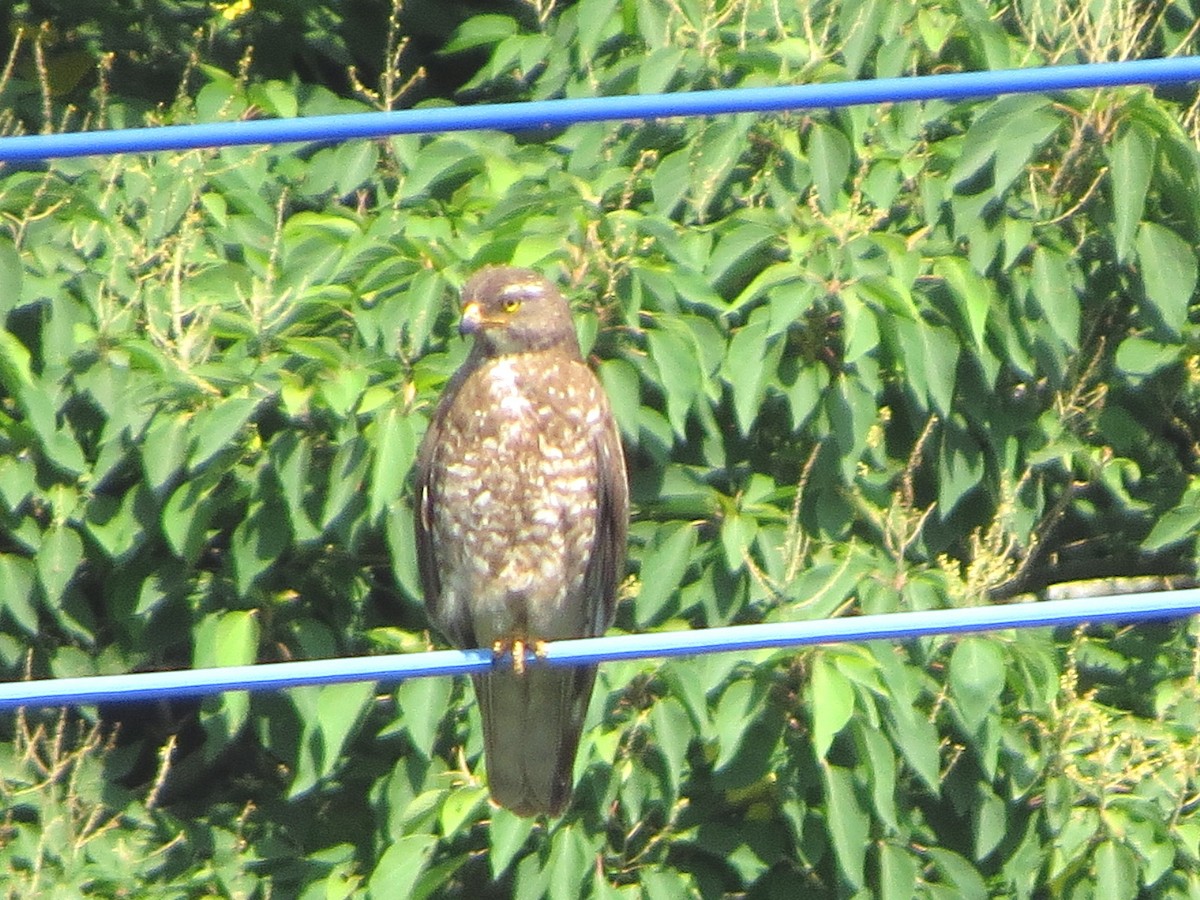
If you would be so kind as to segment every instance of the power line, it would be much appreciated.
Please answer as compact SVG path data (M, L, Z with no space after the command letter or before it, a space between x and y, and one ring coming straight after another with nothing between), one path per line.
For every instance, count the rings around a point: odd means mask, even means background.
M908 639L936 635L958 635L1015 628L1070 626L1086 623L1124 623L1178 618L1200 613L1200 588L1174 591L1137 593L1090 598L871 615L830 619L611 636L547 643L541 662L531 657L527 665L565 666L654 657L688 656L714 652L741 652L843 642ZM0 711L23 706L68 706L103 702L140 701L205 696L231 690L261 690L362 681L392 682L415 677L477 673L512 664L504 659L496 663L488 649L400 654L120 675L61 678L0 684Z
M1015 93L1032 93L1141 84L1173 84L1200 79L1200 57L1189 57L889 78L846 82L656 94L564 99L468 106L431 107L394 111L38 135L0 137L0 162L33 161L54 158L288 142L335 142L349 139L485 129L513 131L559 128L582 122L629 120L819 108L925 100L955 100Z

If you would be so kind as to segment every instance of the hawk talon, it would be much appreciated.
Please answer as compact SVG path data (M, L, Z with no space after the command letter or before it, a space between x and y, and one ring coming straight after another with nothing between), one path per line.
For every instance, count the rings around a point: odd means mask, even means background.
M528 646L524 639L515 639L510 644L504 640L497 640L493 642L492 648L493 658L497 661L511 651L512 670L517 675L523 675L527 666L526 657ZM544 656L544 641L534 641L535 654L539 657Z

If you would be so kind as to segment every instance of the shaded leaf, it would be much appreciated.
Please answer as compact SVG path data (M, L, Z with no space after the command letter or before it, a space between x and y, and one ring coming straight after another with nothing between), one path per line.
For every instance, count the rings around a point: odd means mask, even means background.
M1113 239L1118 261L1124 262L1133 249L1134 239L1143 214L1147 192L1150 185L1155 159L1157 142L1154 133L1143 123L1133 119L1122 131L1107 149L1110 171L1114 220Z
M1178 334L1186 321L1188 306L1197 285L1197 262L1195 250L1181 237L1173 231L1157 223L1145 222L1139 227L1135 243L1138 263L1147 300L1163 325L1173 334Z
M857 889L863 885L866 852L868 845L870 818L859 802L852 772L846 769L825 764L821 768L826 794L825 810L828 823L829 835L838 864L839 871L848 884Z

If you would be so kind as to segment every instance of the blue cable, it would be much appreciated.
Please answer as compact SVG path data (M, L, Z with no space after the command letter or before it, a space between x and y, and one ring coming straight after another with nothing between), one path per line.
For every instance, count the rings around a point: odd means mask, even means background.
M839 642L900 639L946 634L963 634L1013 628L1047 627L1109 622L1126 623L1183 617L1200 613L1200 588L1174 591L1139 593L1094 598L986 606L681 631L623 635L547 643L542 663L531 657L528 664L565 666L652 657L688 656L711 652L749 651ZM395 681L413 677L487 672L494 664L490 650L470 650L388 655L105 676L0 683L0 711L23 706L62 706L123 701L140 701L204 696L231 690L260 690L361 681Z
M788 110L941 99L953 100L1011 93L1027 93L1140 84L1170 84L1200 80L1200 56L892 78L837 83L537 101L456 107L427 107L409 110L70 133L0 137L0 161L14 162L93 155L301 141L328 142L393 135L486 129L513 131L561 127L580 122L658 118Z

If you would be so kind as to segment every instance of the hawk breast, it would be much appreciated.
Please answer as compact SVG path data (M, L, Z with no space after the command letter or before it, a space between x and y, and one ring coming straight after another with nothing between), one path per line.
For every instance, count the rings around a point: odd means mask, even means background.
M581 362L541 354L507 355L486 361L465 379L448 409L433 463L437 495L431 524L441 578L440 623L449 632L472 636L475 646L489 646L498 640L546 640L587 635L589 604L581 602L586 572L597 532L599 461L597 451L606 422L606 402L594 377Z

